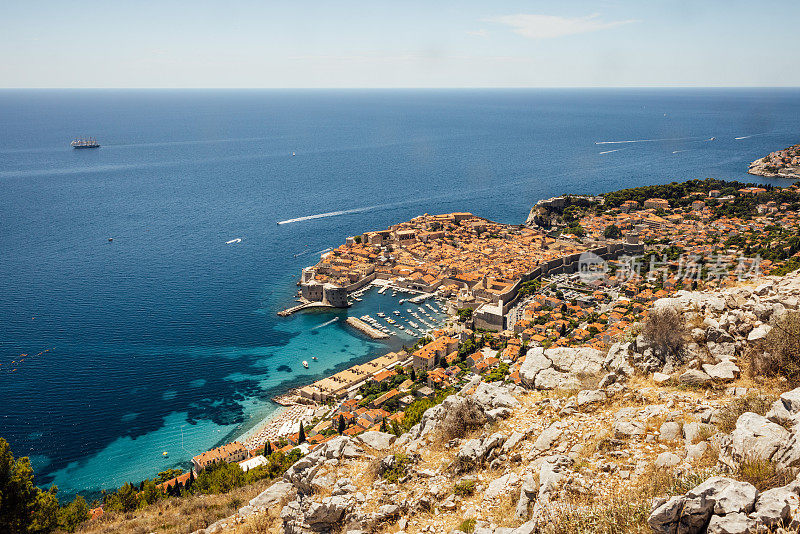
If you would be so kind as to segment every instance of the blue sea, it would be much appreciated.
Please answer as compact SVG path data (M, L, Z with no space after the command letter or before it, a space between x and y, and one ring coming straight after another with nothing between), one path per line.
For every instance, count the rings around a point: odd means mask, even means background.
M536 200L563 193L600 193L626 187L705 177L766 182L746 174L749 161L800 141L800 89L682 89L576 90L230 91L25 90L0 92L0 431L17 456L31 456L39 484L57 483L63 494L88 494L152 476L167 468L184 467L193 455L241 435L275 410L271 396L410 342L407 338L375 343L346 327L343 317L397 308L397 299L371 291L352 310L313 312L280 319L275 312L292 304L300 269L317 261L322 250L340 245L347 236L387 226L421 214L467 211L504 223L522 223ZM76 136L97 136L103 148L73 151L68 144Z

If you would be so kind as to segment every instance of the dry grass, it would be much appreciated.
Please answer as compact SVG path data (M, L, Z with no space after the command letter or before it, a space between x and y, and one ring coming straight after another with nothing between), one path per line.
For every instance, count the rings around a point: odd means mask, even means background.
M788 470L783 470L778 468L775 463L768 460L754 458L752 459L746 459L740 463L733 476L738 480L750 483L760 491L764 491L770 489L786 485L794 479L792 472Z
M609 424L608 427L600 431L596 432L590 437L584 441L583 447L581 451L581 456L589 458L597 452L605 452L614 448L611 444L611 440L613 439L613 434L611 424Z
M266 512L250 518L244 523L233 528L230 532L237 534L282 534L284 531L282 522L280 518L281 505L275 505Z
M692 441L693 444L697 444L703 441L710 439L715 433L713 427L704 425L700 427L700 429L697 434Z
M753 376L776 376L785 378L792 387L800 384L800 312L790 312L775 322L772 329L763 340L749 351L750 371Z
M388 452L378 453L378 455L369 461L362 472L362 483L369 486L381 477L381 464L384 458L388 456Z
M497 520L498 526L505 527L518 527L521 523L515 516L517 500L519 496L519 491L515 492L508 492L502 496L499 505L493 511L493 515Z
M151 532L185 534L203 528L220 519L232 515L242 506L269 486L272 481L262 480L252 485L236 489L227 494L213 495L200 495L184 498L167 498L142 509L127 513L108 512L99 519L84 524L77 532L88 534L146 534Z
M623 495L619 495L608 501L601 503L589 503L581 499L574 499L558 509L548 511L541 532L545 534L604 534L650 533L651 531L646 522L650 512L649 503L634 501Z
M634 485L625 484L615 489L610 498L600 500L587 496L571 495L567 500L548 511L541 532L548 534L640 534L652 532L646 522L651 510L651 502L654 497L678 495L684 493L717 473L712 469L705 469L679 476L668 471L652 469L638 478L638 483Z

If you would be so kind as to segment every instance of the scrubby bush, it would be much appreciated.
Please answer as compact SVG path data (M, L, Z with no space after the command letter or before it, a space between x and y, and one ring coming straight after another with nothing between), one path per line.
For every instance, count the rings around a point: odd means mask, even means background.
M669 356L681 358L685 346L689 338L685 322L681 312L671 307L664 307L651 310L642 327L642 334L645 340L654 350L655 356L665 359Z
M790 312L774 322L772 329L762 341L750 350L750 371L754 376L781 377L786 378L793 385L800 383L800 312Z
M487 418L479 404L471 397L466 397L451 410L446 413L439 428L440 436L443 441L448 441L455 438L462 438L469 432L484 425L487 421Z
M396 483L407 475L408 466L411 462L410 458L403 454L398 453L393 455L393 460L388 463L390 463L390 467L384 471L383 476L384 479L391 483Z
M744 413L751 412L761 415L765 415L769 409L772 403L771 399L759 394L752 393L745 396L737 397L732 400L728 405L721 409L717 426L721 432L728 433L732 432L735 428L737 419Z

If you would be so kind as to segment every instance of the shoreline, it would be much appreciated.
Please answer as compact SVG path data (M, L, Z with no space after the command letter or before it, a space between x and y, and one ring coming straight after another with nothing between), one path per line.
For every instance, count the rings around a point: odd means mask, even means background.
M278 405L277 409L262 419L250 429L232 441L240 441L247 449L251 450L263 447L267 441L276 441L285 436L294 432L297 425L302 421L313 418L320 405L298 402L291 403L288 399L288 393L275 398L282 398L280 403L273 399Z

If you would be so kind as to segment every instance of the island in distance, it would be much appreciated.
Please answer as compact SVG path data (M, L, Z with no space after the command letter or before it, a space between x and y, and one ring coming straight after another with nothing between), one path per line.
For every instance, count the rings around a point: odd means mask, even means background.
M800 143L793 146L780 150L771 153L766 156L751 163L748 172L750 174L768 177L789 178L800 179Z

